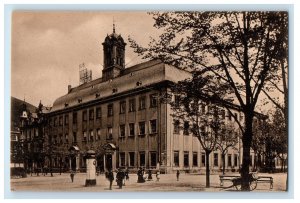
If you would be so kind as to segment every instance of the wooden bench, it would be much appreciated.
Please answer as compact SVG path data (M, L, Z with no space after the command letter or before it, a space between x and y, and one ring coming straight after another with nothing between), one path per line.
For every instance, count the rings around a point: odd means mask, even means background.
M219 175L220 181L220 186L223 186L223 182L226 181L230 181L231 183L233 179L241 176L237 175Z
M270 189L274 188L273 187L273 177L269 176L258 176L257 181L257 183L270 183Z

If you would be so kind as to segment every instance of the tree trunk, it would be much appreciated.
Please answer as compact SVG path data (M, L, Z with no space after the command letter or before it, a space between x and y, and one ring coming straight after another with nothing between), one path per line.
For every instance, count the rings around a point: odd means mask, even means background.
M252 139L252 124L253 118L252 114L248 112L246 113L245 114L245 131L242 138L243 144L243 156L241 172L242 184L242 190L244 191L248 191L250 190L249 183L249 175L250 157L250 150Z
M206 188L210 188L210 171L209 166L210 168L209 163L209 159L210 151L205 151L206 159Z

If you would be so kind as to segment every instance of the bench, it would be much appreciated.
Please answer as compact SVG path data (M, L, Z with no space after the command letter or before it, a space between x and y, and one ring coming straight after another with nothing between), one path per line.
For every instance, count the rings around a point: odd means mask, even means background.
M273 187L273 177L269 176L258 176L257 181L257 183L270 183L270 189L274 188Z
M219 175L220 181L220 186L223 186L223 182L226 181L230 181L231 183L233 179L241 176L237 175Z

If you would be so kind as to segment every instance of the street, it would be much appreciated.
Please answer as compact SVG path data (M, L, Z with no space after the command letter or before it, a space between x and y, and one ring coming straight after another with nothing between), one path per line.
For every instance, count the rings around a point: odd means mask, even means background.
M11 179L11 191L50 192L62 192L66 191L71 192L77 191L86 192L136 192L140 191L143 192L175 191L182 192L192 191L205 192L213 192L236 191L235 187L227 188L233 184L230 182L224 182L224 186L220 188L219 174L212 174L210 177L210 188L205 188L205 175L193 174L180 174L179 182L176 179L176 174L160 174L160 181L156 181L155 175L153 175L153 180L142 183L137 183L137 174L129 174L129 179L123 188L119 190L115 180L114 179L112 190L109 190L109 182L103 174L96 176L97 186L85 187L86 173L77 173L74 178L74 182L72 184L69 172L61 174L54 174L54 178L49 175L45 176L41 175L37 176L34 174L25 178L21 178ZM285 186L287 174L283 173L270 174L264 173L259 173L259 175L268 176L272 176L274 181L274 185L273 189L270 189L270 183L258 183L255 192L272 192L285 191Z

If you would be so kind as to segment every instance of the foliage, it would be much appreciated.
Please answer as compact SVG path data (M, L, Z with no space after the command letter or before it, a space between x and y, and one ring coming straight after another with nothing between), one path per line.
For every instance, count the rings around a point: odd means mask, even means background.
M242 190L249 190L249 176L250 150L252 139L252 126L254 115L254 111L260 95L267 82L275 80L278 69L277 62L287 57L282 50L282 36L285 36L287 27L281 25L287 23L288 16L286 12L245 12L152 12L151 14L155 22L153 26L163 31L158 40L152 39L147 48L141 46L132 39L129 39L132 46L137 53L148 59L159 59L166 63L182 69L190 70L196 70L214 77L218 83L227 88L222 94L226 95L228 99L238 102L245 117L244 123L238 123L243 134L242 138L243 144L243 161L241 173L243 179L242 184Z

